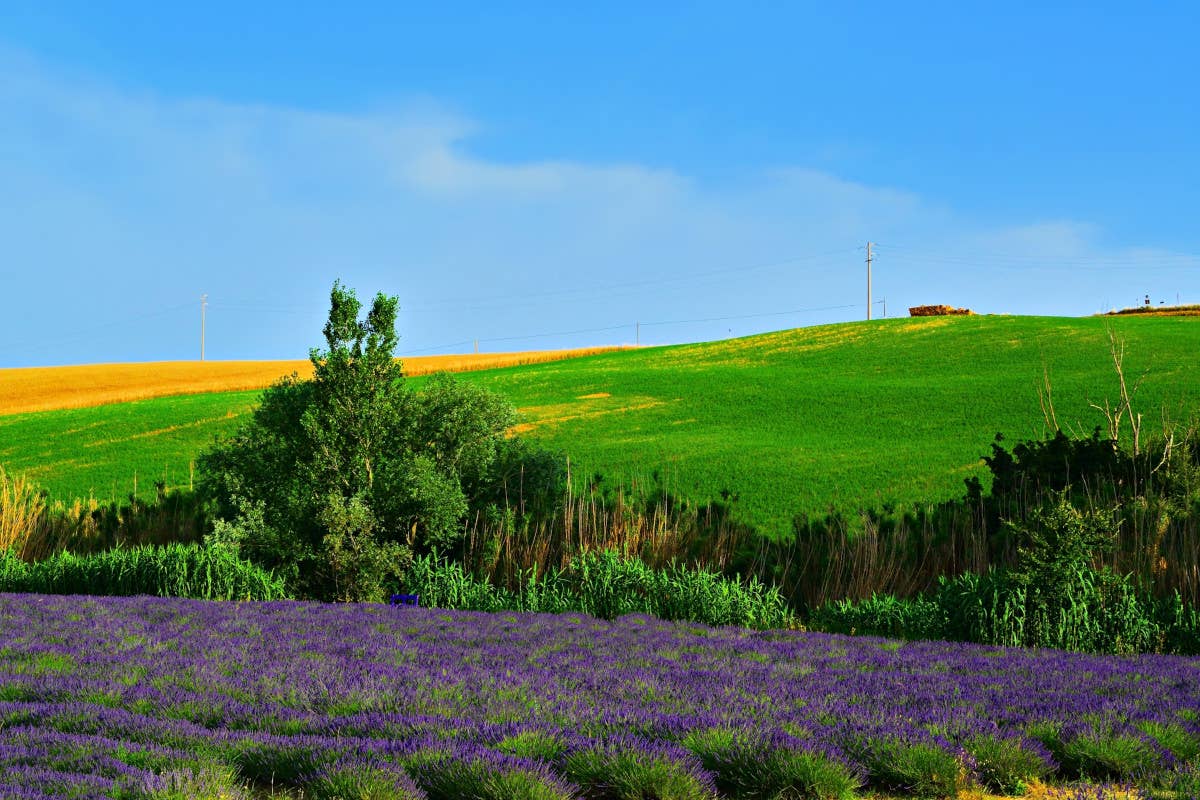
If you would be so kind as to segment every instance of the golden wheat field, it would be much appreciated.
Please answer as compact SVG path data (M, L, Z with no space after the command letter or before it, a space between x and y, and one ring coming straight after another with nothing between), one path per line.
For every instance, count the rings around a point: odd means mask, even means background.
M265 388L281 377L296 372L302 377L311 377L313 365L307 360L281 361L182 361L0 369L0 415L95 406L164 396ZM413 376L443 371L458 372L539 363L613 351L619 347L597 347L578 349L411 357L403 359L405 374Z

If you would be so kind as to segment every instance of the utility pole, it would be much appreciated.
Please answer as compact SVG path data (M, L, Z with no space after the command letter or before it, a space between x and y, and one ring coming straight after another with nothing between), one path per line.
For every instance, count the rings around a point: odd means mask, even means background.
M206 316L207 294L201 294L201 337L200 341L201 345L201 355L200 360L205 361L205 332Z
M635 322L635 346L640 346L640 321Z
M872 261L872 243L868 240L867 247L867 254L866 258L867 272L867 319L869 322L872 318L871 304L872 302L872 275L871 271Z

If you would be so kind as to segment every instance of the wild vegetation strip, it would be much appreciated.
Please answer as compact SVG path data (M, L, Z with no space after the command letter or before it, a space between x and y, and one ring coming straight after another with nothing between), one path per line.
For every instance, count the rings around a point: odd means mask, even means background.
M726 498L738 518L768 531L787 531L795 514L930 502L962 495L964 478L987 475L980 461L999 430L1014 441L1048 433L1038 395L1048 375L1059 423L1088 432L1103 420L1091 404L1118 397L1118 381L1110 361L1106 325L1127 339L1126 373L1131 379L1148 370L1135 401L1150 421L1165 413L1179 419L1200 407L1200 364L1194 356L1200 321L1186 317L1045 318L980 316L885 320L801 329L713 343L609 353L562 361L464 374L461 378L500 391L522 410L524 431L544 445L569 453L578 486L652 485L656 477L668 491L699 501ZM158 399L86 409L0 417L0 461L12 472L27 471L56 496L123 497L132 491L135 474L143 496L153 495L153 481L187 487L191 461L216 435L230 432L256 402L256 392ZM175 427L199 420L210 421L192 428ZM164 431L154 437L134 438L147 431Z
M189 361L0 369L0 415L96 406L165 396L214 392L233 392L266 388L281 377L294 372L305 378L312 377L312 364L307 360L290 361ZM403 360L408 375L424 375L441 371L458 372L546 362L612 351L615 347L579 348L581 349L408 357Z
M285 602L237 603L169 599L0 595L0 788L0 795L23 797L247 797L247 786L292 797L528 798L719 797L850 797L861 791L948 798L973 785L1012 795L1043 781L1112 781L1193 790L1200 747L1200 660L1171 657L1099 657L1027 650L699 626L630 615L609 623L582 615L489 614L402 607Z

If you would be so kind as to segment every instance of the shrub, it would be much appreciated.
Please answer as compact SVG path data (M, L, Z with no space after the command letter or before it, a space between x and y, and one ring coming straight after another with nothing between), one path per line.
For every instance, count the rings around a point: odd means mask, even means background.
M713 774L716 787L726 796L747 800L845 800L853 797L861 782L847 766L824 755L773 742L757 732L721 729L690 733L682 742L683 746L698 757L706 770Z
M212 765L193 769L179 769L167 770L147 780L148 786L139 794L132 795L147 800L250 800L253 796L237 777L235 769L222 765Z
M990 736L979 736L971 739L965 747L975 761L975 772L982 784L987 788L1000 793L1015 795L1023 794L1028 783L1033 780L1040 780L1053 773L1056 767L1046 751L1036 743L1018 738L997 738Z
M868 771L869 782L880 789L901 792L921 797L952 798L967 785L966 769L959 757L934 743L902 741L896 738L872 742L865 750L863 759Z
M498 751L518 757L551 763L556 761L566 752L568 745L561 736L535 730L527 730L506 737L497 743L495 747Z
M1187 730L1180 724L1166 724L1155 722L1146 722L1137 726L1144 732L1155 739L1159 746L1170 752L1177 761L1184 762L1197 761L1200 757L1200 732Z
M411 759L407 767L416 782L428 795L429 800L572 800L576 795L574 788L565 784L551 772L547 765L480 749L457 754L437 753L419 755Z
M563 773L573 782L580 786L585 797L591 800L642 800L649 797L658 800L716 800L716 787L695 757L683 750L676 751L669 746L653 742L630 739L591 746L569 753L563 760Z
M374 763L343 760L325 767L304 781L304 796L313 800L426 800L426 795L400 767L387 769Z
M273 737L259 740L248 740L238 743L234 749L232 760L241 778L250 782L262 785L277 785L296 787L303 785L309 776L319 774L335 762L336 754L319 751L307 742L294 742Z
M1110 513L1081 512L1072 505L1064 493L1033 513L1027 525L1008 524L1011 534L1019 543L1018 564L1012 569L940 580L936 599L944 614L948 639L1006 646L1049 647L1088 652L1127 653L1160 650L1165 642L1162 627L1156 622L1154 606L1127 577L1091 567L1091 558L1111 545L1116 533L1114 519Z
M1077 730L1071 726L1045 724L1033 727L1029 733L1049 750L1060 765L1059 772L1063 777L1099 780L1131 781L1158 771L1161 765L1161 756L1148 737L1102 730Z

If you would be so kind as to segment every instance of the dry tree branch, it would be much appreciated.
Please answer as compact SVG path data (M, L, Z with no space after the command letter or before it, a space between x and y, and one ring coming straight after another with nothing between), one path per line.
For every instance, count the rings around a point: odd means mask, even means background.
M1053 403L1052 386L1048 366L1044 361L1043 366L1043 384L1038 390L1038 398L1046 426L1055 431L1061 430Z

